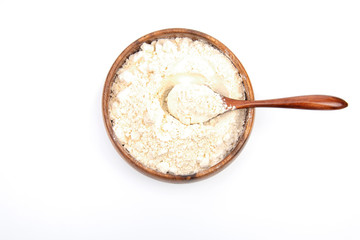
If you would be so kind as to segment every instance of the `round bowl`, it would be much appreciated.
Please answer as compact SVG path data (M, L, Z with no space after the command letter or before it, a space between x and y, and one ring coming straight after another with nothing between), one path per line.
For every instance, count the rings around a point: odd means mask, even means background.
M254 118L254 109L250 108L246 110L245 126L243 134L240 136L236 146L224 159L217 164L203 171L201 171L191 175L175 175L162 173L143 165L132 156L118 140L112 127L109 115L109 104L111 87L116 75L117 70L123 65L128 57L139 50L141 45L144 43L150 43L155 40L162 38L188 37L194 40L202 40L206 42L219 50L229 58L242 77L245 90L245 100L254 100L254 95L250 80L243 66L237 58L226 46L216 39L204 33L190 29L174 28L156 31L148 34L138 39L128 46L118 57L112 66L107 76L103 91L102 102L102 107L103 117L107 133L113 145L120 155L129 163L138 170L146 175L157 179L175 182L181 182L200 179L213 175L226 167L240 152L240 151L244 146L249 136L252 129Z

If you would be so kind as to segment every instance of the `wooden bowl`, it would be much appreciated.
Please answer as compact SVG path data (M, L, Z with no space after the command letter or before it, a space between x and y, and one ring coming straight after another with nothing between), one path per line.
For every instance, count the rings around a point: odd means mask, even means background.
M238 70L242 77L245 90L245 96L247 100L254 100L254 96L250 80L244 68L240 62L236 57L226 46L216 39L204 33L189 29L175 28L156 31L148 34L135 41L131 44L121 53L112 66L107 76L103 91L102 102L102 109L105 126L109 137L112 143L121 156L129 163L138 170L146 175L157 179L175 182L181 182L203 178L210 176L220 171L232 161L239 153L244 146L249 136L252 129L254 118L254 109L250 108L246 110L245 127L243 134L240 137L236 146L222 161L208 169L192 175L175 175L162 173L143 165L132 156L130 154L117 139L117 138L112 127L109 115L109 104L111 87L116 75L117 70L123 65L128 57L139 50L141 45L144 43L150 43L155 40L162 38L188 37L194 40L203 40L218 49L227 56Z

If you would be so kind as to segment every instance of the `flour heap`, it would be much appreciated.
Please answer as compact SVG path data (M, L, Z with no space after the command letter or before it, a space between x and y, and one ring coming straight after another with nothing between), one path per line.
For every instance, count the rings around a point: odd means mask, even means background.
M174 86L169 93L167 97L167 102L169 113L175 117L181 122L187 125L198 123L202 123L207 121L222 113L223 113L227 110L226 105L220 95L216 93L206 86L195 84L181 83Z
M230 111L215 117L206 122L188 125L183 123L169 113L165 102L166 94L175 87L180 88L186 81L186 76L190 74L201 76L197 86L205 85L211 90L224 96L236 99L244 99L245 95L242 80L237 70L226 56L210 45L202 41L194 41L188 38L176 38L174 39L161 39L148 43L143 44L138 52L131 55L118 71L111 89L110 106L109 112L113 128L118 141L122 144L136 160L148 167L161 172L177 175L186 175L193 174L213 166L222 160L235 146L243 131L246 110L238 110ZM184 78L172 78L179 75L184 75Z

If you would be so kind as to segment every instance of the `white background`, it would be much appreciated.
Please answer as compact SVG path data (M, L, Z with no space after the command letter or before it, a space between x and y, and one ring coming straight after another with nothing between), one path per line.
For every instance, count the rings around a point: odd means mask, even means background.
M1 109L0 144L0 239L195 239L360 239L360 198L359 113L360 18L358 1L246 1L128 1L58 1L0 1L0 105ZM308 94L328 94L341 97L348 101L349 108L338 111L317 111L274 109L258 109L252 134L246 146L234 163L217 175L196 183L176 185L157 181L142 175L122 160L110 143L102 123L101 104L102 87L109 69L116 58L132 41L152 31L171 27L185 27L205 32L220 40L236 54L249 74L257 99L261 99Z

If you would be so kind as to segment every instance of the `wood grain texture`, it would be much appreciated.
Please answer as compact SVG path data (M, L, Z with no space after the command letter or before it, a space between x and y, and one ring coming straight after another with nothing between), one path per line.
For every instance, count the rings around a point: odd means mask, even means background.
M283 98L266 100L259 100L255 101L245 100L238 100L225 97L222 97L227 106L231 107L235 107L237 109L249 108L258 107L265 107L288 108L304 109L315 110L336 110L344 108L348 106L347 102L340 98L332 96L324 95L306 95L304 96L300 96Z
M232 161L240 152L240 151L244 146L251 132L253 124L255 112L253 108L247 109L244 130L243 134L240 137L236 146L222 161L210 168L192 175L175 175L162 173L143 165L133 157L131 155L117 139L112 126L109 115L109 103L112 85L116 76L116 72L125 62L128 57L139 50L140 46L144 43L150 43L155 40L162 38L188 37L194 40L202 40L210 44L225 54L231 61L237 69L243 80L243 84L245 89L245 94L246 100L254 100L254 95L250 80L244 68L240 62L236 57L226 46L216 39L204 33L190 29L176 28L171 28L150 33L138 39L131 44L121 53L112 66L107 76L103 90L102 101L102 112L106 130L111 141L118 153L131 165L144 174L157 179L178 183L192 181L208 177L220 171Z

